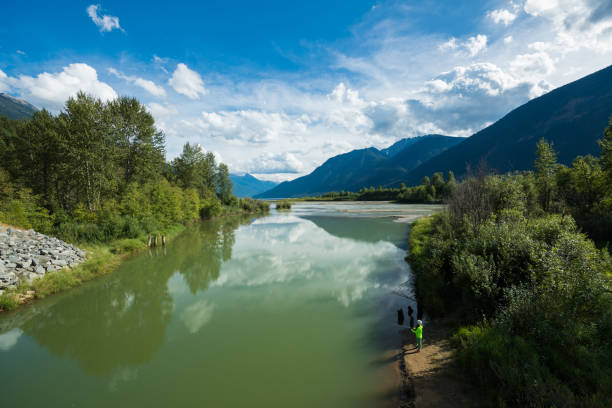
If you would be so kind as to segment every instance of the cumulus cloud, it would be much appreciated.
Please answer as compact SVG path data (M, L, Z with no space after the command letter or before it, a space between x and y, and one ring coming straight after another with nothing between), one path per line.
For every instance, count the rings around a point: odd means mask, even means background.
M119 18L114 16L108 15L104 15L100 16L97 11L100 9L100 5L91 5L87 7L87 13L96 26L98 26L101 32L109 32L115 29L119 30L124 31L120 26L119 22Z
M538 53L523 54L517 55L510 64L510 69L517 77L528 78L537 78L548 75L555 71L555 66L551 57L545 52L536 52Z
M200 75L196 72L190 69L183 63L179 63L176 68L171 78L169 79L168 84L173 87L175 91L186 96L191 99L199 99L200 95L204 95L208 92Z
M405 101L413 123L419 123L423 126L427 125L460 136L467 136L487 125L494 119L498 119L513 108L550 89L550 85L542 81L532 81L522 78L520 74L515 76L490 63L478 63L467 66L460 66L439 75L432 80L427 82L424 88L418 93L416 98Z
M282 153L265 153L254 158L246 163L246 167L250 173L263 174L273 174L277 173L292 174L300 173L305 169L303 164L293 153L286 152Z
M145 90L154 96L161 97L165 97L166 93L165 89L161 86L156 84L152 81L148 80L138 77L125 75L113 68L109 68L109 72L116 77L127 81Z
M117 94L111 86L103 82L98 79L97 71L92 67L84 63L74 63L64 67L61 72L53 73L44 72L34 77L25 75L21 75L16 78L8 78L8 81L11 86L20 92L20 94L31 102L39 102L43 105L57 108L62 105L69 97L76 95L80 90L106 101L117 98Z
M463 52L472 57L476 56L477 54L486 49L487 45L487 36L483 34L479 34L468 38L462 42L453 37L439 46L439 49L443 51L450 50L455 50Z
M307 117L303 116L297 117L293 117L281 112L267 112L256 110L239 110L235 111L202 112L202 117L197 123L210 137L252 143L267 143L284 138L290 139L303 133L306 129Z
M497 24L501 23L507 26L513 22L517 18L517 14L510 11L506 9L498 9L490 12L487 15L493 22Z
M590 49L601 53L612 50L612 2L608 0L527 0L524 5L524 11L529 15L547 20L551 26L554 34L554 40L548 46L561 53L566 53L582 49Z

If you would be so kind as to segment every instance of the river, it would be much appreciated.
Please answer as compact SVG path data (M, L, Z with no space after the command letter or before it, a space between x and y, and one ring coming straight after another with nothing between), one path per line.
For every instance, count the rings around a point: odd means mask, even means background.
M150 250L124 262L116 272L67 292L0 315L0 401L4 407L172 407L360 407L383 406L399 392L391 370L395 363L385 352L398 346L396 309L413 304L409 265L404 261L409 230L407 219L433 211L434 206L355 203L298 203L289 212L275 212L263 217L238 217L198 223L171 241L165 249Z

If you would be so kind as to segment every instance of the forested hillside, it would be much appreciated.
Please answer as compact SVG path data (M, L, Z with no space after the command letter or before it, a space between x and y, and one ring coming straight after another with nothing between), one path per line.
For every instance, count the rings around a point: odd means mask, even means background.
M398 187L409 171L422 163L464 140L464 138L436 135L425 135L419 137L404 139L385 149L381 150L374 148L360 149L332 157L308 175L281 184L255 197L266 198L301 197L323 194L334 191L345 191L356 192L364 188L394 185Z

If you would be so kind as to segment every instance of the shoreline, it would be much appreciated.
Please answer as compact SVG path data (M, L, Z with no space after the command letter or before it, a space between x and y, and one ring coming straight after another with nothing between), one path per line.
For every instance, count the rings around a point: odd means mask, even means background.
M484 407L484 402L475 387L464 380L455 365L456 350L451 343L450 338L451 331L443 320L428 321L424 327L423 344L422 352L416 352L416 344L414 334L406 327L400 330L401 347L397 354L398 373L401 381L401 394L399 408L448 408L460 406L465 407Z
M83 244L78 247L86 251L87 255L86 260L72 268L68 268L48 273L43 277L29 283L21 282L15 289L7 289L0 296L0 315L16 310L23 306L55 294L62 293L85 283L109 274L113 272L126 260L152 248L147 246L145 236L137 238L129 239L119 239L103 244ZM217 219L235 216L260 216L261 212L232 212L210 218L197 220L187 225L177 224L169 228L165 235L166 243L170 242L187 228L192 225ZM0 223L0 226L9 227L14 230L25 231L22 228Z

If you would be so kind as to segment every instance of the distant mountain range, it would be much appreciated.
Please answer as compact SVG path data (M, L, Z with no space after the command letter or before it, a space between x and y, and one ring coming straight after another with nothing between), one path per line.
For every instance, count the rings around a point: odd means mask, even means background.
M399 178L406 177L412 169L431 158L462 141L462 138L439 135L427 135L418 137L400 140L388 148L381 150L372 147L353 151L332 157L308 175L281 184L255 197L260 198L276 198L310 196L322 194L331 191L357 191L364 187L385 185Z
M4 93L0 93L0 114L9 118L18 120L22 119L31 118L38 109L29 103Z
M252 197L275 187L278 183L270 181L259 180L250 174L246 173L245 175L230 174L230 178L233 184L233 193L238 197Z
M535 159L536 143L543 138L552 143L558 154L558 161L565 164L570 164L576 156L589 154L599 156L600 150L597 141L602 138L612 112L612 66L610 66L538 97L517 108L495 123L471 136L463 142L445 151L411 171L407 177L400 179L408 185L418 184L424 176L431 176L434 172L451 170L459 177L465 174L467 164L475 170L483 160L488 167L500 173L516 170L531 170Z
M331 191L357 191L363 187L375 186L398 187L402 182L409 186L419 184L424 176L430 176L434 173L453 171L458 178L465 176L467 167L475 170L483 163L490 169L502 174L510 171L532 169L535 158L536 143L543 138L552 143L558 154L558 161L569 165L577 155L599 155L600 149L597 142L602 136L612 113L612 65L532 100L517 108L495 123L465 139L438 135L429 135L401 140L386 149L379 150L372 148L357 150L331 158L308 175L281 184L257 197L262 198L278 198L316 195Z

